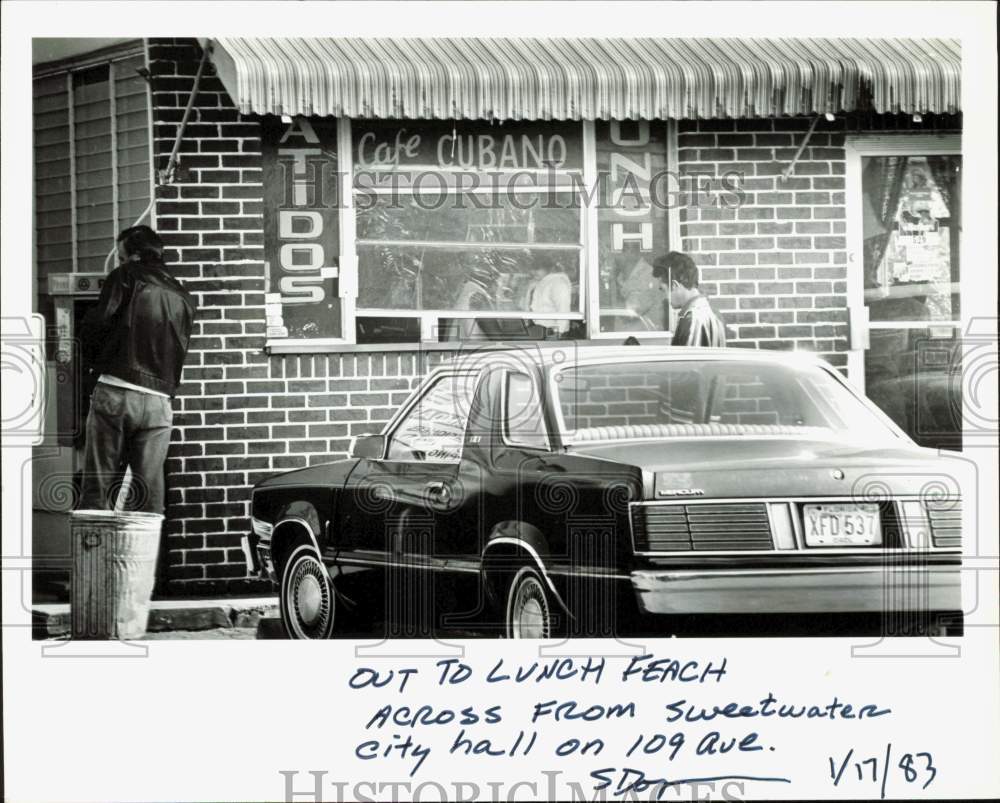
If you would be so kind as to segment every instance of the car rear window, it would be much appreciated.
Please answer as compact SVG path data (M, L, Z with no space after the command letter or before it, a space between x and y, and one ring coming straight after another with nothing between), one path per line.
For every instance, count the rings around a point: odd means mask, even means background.
M707 433L730 434L786 434L801 430L803 434L856 432L866 437L875 435L883 439L897 436L870 408L821 367L804 364L800 366L736 360L659 360L567 367L554 376L564 431L574 440L609 439L607 430L624 439L654 432L661 436Z

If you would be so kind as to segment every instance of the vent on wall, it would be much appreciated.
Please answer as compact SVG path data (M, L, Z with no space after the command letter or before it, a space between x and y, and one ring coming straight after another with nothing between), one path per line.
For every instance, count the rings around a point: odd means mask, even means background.
M138 71L144 67L143 53L128 52L109 56L100 63L41 74L33 80L34 159L37 261L40 292L45 290L45 279L50 273L103 272L107 256L120 229L132 224L148 206L151 189L150 145L151 141L147 84Z

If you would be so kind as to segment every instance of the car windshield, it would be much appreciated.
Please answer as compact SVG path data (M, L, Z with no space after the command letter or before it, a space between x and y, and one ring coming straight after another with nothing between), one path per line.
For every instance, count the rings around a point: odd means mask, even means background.
M555 393L565 440L570 443L664 437L773 435L894 441L900 437L872 411L869 407L819 365L793 365L747 360L666 360L662 359L567 366L557 370L554 376Z

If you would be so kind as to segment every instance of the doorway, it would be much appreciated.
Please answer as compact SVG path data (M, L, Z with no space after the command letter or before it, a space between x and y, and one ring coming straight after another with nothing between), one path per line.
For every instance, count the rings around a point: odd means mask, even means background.
M849 290L852 338L848 368L850 377L875 403L922 447L960 450L962 437L960 265L962 220L961 211L962 154L959 134L927 136L903 135L847 138L847 158L850 253Z

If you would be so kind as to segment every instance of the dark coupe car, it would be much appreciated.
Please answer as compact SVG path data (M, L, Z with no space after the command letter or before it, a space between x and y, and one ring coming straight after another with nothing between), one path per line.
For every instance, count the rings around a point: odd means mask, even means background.
M869 616L893 630L902 615L924 624L947 616L960 623L961 499L950 461L918 446L828 365L809 355L764 351L568 345L478 351L433 371L379 434L357 437L351 458L274 476L253 488L252 522L261 569L280 586L281 619L291 638L325 638L396 622L389 635L484 634L544 638L563 634L609 636L633 631L666 635L738 616L801 621Z

